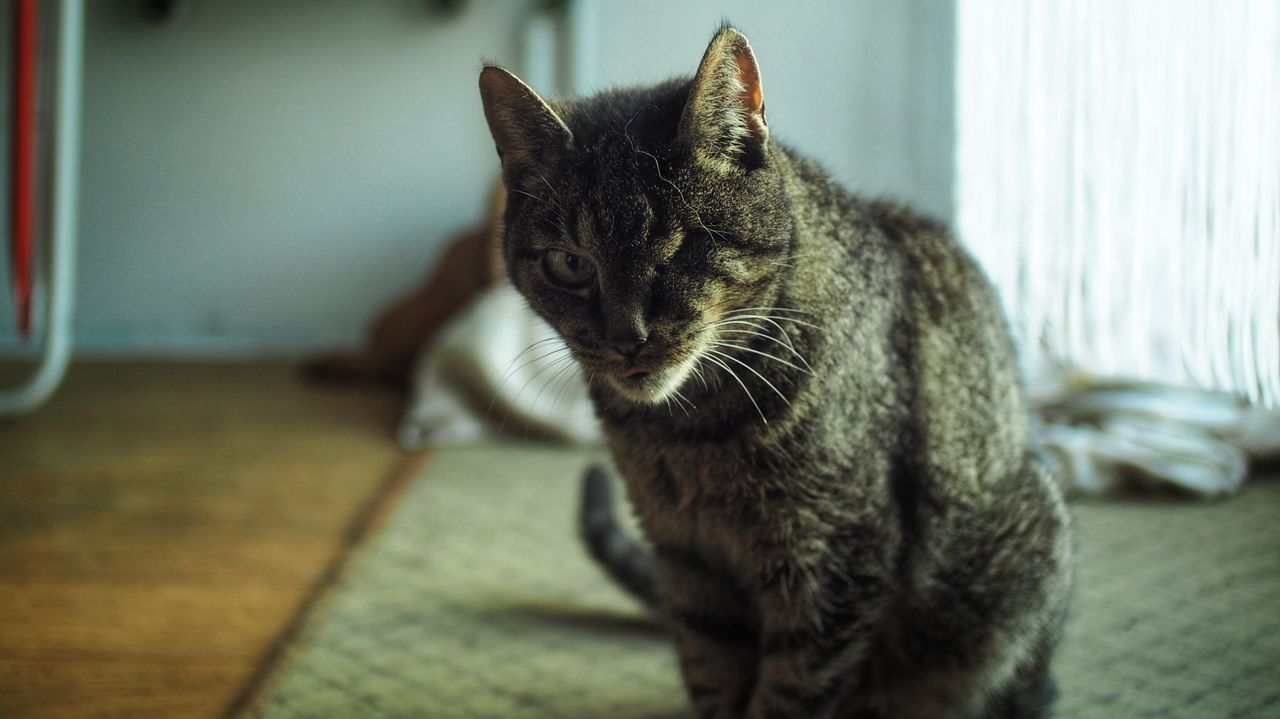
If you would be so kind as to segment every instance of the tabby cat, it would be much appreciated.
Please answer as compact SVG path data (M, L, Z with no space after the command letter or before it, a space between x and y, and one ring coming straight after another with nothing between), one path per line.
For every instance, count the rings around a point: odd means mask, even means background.
M1048 667L1070 595L1072 552L1067 511L1051 474L1034 449L1012 344L996 296L977 266L941 226L892 204L859 200L770 135L758 63L744 35L727 26L715 34L694 76L640 89L612 90L586 100L550 103L499 66L484 67L479 89L509 191L502 248L510 277L535 311L558 331L589 378L592 399L651 550L630 546L612 523L603 474L589 472L583 521L590 544L614 575L653 603L672 624L688 696L702 717L884 717L1043 717L1054 693Z

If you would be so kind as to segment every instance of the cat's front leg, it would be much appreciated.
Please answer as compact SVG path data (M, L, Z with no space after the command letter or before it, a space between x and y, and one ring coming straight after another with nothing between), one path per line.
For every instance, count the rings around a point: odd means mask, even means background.
M673 625L681 670L691 702L701 719L740 719L743 715L755 683L758 633L743 604L741 587L727 573L719 571L695 554L660 547L658 553L665 611Z
M756 662L755 648L752 644L724 636L713 638L706 635L707 626L697 626L686 619L677 623L676 644L682 673L690 701L700 719L741 719L751 695ZM725 629L736 631L727 626L715 628L717 633Z
M848 702L855 683L863 675L874 632L886 608L889 584L887 575L877 569L877 559L869 556L864 560L816 567L790 560L782 562L767 575L759 601L763 623L760 638L756 686L744 716L748 719L824 719Z

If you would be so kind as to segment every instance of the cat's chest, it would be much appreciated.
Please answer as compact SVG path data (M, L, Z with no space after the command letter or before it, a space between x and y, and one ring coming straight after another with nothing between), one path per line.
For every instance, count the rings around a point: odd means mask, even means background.
M699 450L668 449L655 451L630 448L615 452L615 458L626 482L629 496L645 533L654 544L680 551L693 551L724 566L737 568L746 576L754 572L760 543L777 534L776 528L785 522L786 509L772 506L763 487L768 483L763 468L745 465L737 452L703 448Z

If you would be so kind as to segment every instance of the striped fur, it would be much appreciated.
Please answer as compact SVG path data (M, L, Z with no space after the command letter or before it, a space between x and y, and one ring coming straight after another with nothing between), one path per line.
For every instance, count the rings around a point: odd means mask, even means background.
M742 35L728 27L716 34L695 77L563 104L548 104L499 67L484 69L481 90L510 191L502 245L510 276L535 310L557 329L589 378L593 400L652 556L624 542L613 520L604 474L592 471L584 488L583 537L614 578L651 600L673 627L688 696L701 717L954 719L1043 716L1052 691L1048 666L1070 595L1072 555L1068 516L1055 482L1033 446L1012 344L995 295L979 269L942 226L892 204L858 200L768 134L756 57Z

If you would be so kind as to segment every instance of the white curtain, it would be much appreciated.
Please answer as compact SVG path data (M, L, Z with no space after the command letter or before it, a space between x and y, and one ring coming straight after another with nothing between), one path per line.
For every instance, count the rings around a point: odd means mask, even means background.
M1271 408L1280 408L1280 0L957 0L957 228L997 284L1023 344L1097 375L1226 390Z

